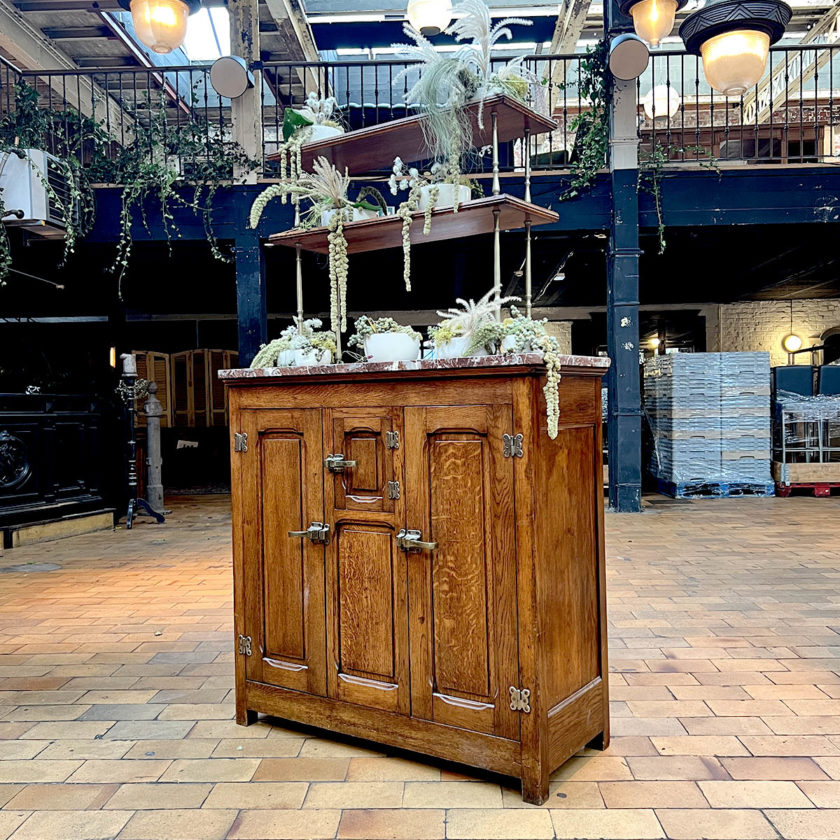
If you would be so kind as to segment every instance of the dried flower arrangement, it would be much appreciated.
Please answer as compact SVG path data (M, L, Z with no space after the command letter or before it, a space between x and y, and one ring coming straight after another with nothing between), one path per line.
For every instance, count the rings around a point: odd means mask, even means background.
M251 368L259 368L272 367L278 364L278 356L300 351L305 355L314 355L319 358L326 350L330 352L331 358L335 358L337 351L336 343L334 334L330 332L317 332L322 325L321 319L313 318L304 321L302 325L291 325L282 331L279 338L263 345L255 356L251 364Z
M278 196L282 199L290 195L309 200L312 205L301 219L301 227L308 228L320 225L324 212L333 211L328 221L329 271L331 290L331 329L337 333L346 331L346 298L349 261L347 254L347 243L344 234L344 222L353 219L354 210L364 210L374 214L385 205L384 199L379 192L371 188L363 189L355 201L351 201L347 195L350 179L346 171L342 174L322 156L314 160L312 173L300 173L294 182L283 182L269 186L256 198L251 208L249 221L251 228L256 228L268 203ZM375 205L363 200L370 195L378 201Z
M443 319L439 325L431 327L429 333L437 357L442 358L471 355L486 355L488 351L485 345L492 342L493 336L499 329L501 306L519 298L513 297L494 298L495 292L491 289L479 301L459 299L455 300L461 307L451 307L445 312L440 311L436 313Z

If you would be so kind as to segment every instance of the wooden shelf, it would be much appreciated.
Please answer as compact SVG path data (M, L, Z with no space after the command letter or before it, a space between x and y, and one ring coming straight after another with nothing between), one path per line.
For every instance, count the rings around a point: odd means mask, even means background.
M424 213L420 211L413 213L410 237L412 245L421 244L488 233L494 230L494 210L500 210L500 230L521 229L528 220L535 226L557 222L559 215L555 212L515 197L503 194L474 200L461 205L456 214L452 208L433 210L430 234L423 235ZM350 254L402 246L402 219L397 216L386 216L372 219L345 223L344 232ZM309 230L295 229L269 236L269 244L295 247L299 244L303 250L324 254L328 253L328 228L321 227Z
M302 165L305 170L310 170L314 159L323 156L340 171L347 170L351 176L390 169L394 158L399 156L406 162L425 160L431 156L424 140L422 128L423 115L415 115L348 132L339 136L303 145L302 150ZM478 148L492 144L492 112L497 114L499 143L522 138L528 129L533 136L556 129L556 122L538 113L513 97L498 94L484 100L483 129L478 126L479 102L468 103L465 108L470 115L472 124L472 146ZM279 154L268 155L268 160L279 160Z

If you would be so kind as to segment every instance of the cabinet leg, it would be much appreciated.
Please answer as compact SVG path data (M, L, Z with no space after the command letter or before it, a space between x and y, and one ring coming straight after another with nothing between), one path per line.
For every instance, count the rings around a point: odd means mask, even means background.
M610 740L608 732L601 732L587 744L587 748L602 750L606 750L608 748Z
M524 802L535 805L541 805L548 799L549 793L549 779L547 773L533 776L527 773L522 776L521 782L522 790L522 798Z
M237 709L236 716L236 724L243 726L248 726L257 721L258 717L258 711L247 709L241 711Z

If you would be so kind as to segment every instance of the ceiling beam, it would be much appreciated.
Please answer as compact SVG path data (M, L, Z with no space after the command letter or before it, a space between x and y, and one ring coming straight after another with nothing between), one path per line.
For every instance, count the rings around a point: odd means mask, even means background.
M320 61L320 56L312 30L302 6L300 0L264 0L272 18L278 27L278 34L284 35L290 54L284 57L289 60Z
M21 69L45 71L44 77L47 84L65 100L68 106L78 109L84 116L93 116L95 102L100 117L104 116L103 104L107 109L107 119L111 125L120 125L124 127L124 136L133 138L133 120L109 94L85 76L77 76L75 84L66 84L66 77L50 76L49 70L62 71L78 69L78 65L37 29L31 25L17 9L5 0L0 0L0 46Z
M558 16L549 50L550 54L569 55L574 53L579 39L586 23L588 13L590 6L590 0L564 0L558 12Z
M41 30L44 36L53 40L76 39L95 39L100 38L111 39L114 37L108 27L104 26L73 26L69 27L42 27Z

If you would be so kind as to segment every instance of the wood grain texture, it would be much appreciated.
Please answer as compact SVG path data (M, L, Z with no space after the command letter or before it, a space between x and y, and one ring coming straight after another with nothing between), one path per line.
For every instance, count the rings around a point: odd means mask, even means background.
M490 233L494 230L494 211L498 210L501 229L505 231L523 228L528 220L534 226L556 222L559 217L555 212L509 195L500 195L475 199L461 205L457 213L452 208L436 209L432 212L432 220L429 234L424 233L424 211L413 212L410 233L411 245L419 245L444 240ZM343 228L349 254L353 254L402 246L402 219L394 215L346 223ZM329 248L327 227L319 227L310 230L294 229L269 236L269 244L293 247L300 245L303 250L327 255Z
M381 170L383 161L392 161L398 154L408 163L430 158L428 147L424 140L423 123L425 117L418 115L389 121L314 143L305 144L302 148L302 163L305 170L310 171L312 162L318 157L324 157L341 171L348 170L349 175L366 174ZM534 111L512 97L498 95L484 98L482 125L478 120L479 103L468 104L465 109L471 120L473 145L478 148L492 143L492 112L497 114L499 142L503 143L523 137L526 130L534 136L556 129L556 122ZM280 155L268 155L268 160L278 160Z

